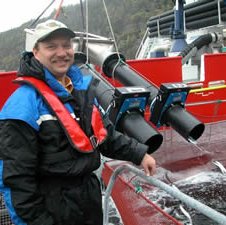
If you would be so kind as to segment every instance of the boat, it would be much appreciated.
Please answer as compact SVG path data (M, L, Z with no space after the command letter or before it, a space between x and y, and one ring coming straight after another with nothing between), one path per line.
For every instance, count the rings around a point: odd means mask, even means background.
M225 46L226 26L226 2L221 0L192 0L188 1L176 0L174 9L149 19L147 23L147 30L134 59L127 60L122 54L117 51L114 40L85 32L77 32L74 41L74 45L77 62L84 74L90 73L100 80L100 88L96 94L101 106L100 109L104 115L108 114L115 127L126 134L150 146L150 151L157 160L157 173L152 177L146 177L140 168L123 161L102 158L103 164L98 172L103 183L104 215L104 225L110 224L139 225L144 224L159 225L184 224L188 225L217 224L226 224L226 196L225 192L226 180L226 156L225 152L226 132L226 76L224 68L226 60ZM16 77L16 71L0 72L0 88L1 92L0 107L11 93L16 89L17 85L11 82ZM109 217L109 205L111 195L117 212L113 217ZM0 222L5 225L11 224L9 217L6 222ZM27 34L27 42L29 45L29 34ZM2 87L8 86L7 91Z

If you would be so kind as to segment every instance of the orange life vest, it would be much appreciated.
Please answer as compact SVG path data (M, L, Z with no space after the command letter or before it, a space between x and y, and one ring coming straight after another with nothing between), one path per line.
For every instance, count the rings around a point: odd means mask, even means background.
M91 123L93 130L94 134L90 137L87 136L81 128L75 119L73 119L69 112L64 105L59 99L52 89L43 81L35 78L26 76L27 77L18 77L15 81L16 83L23 84L23 83L28 84L34 87L43 98L45 102L52 110L55 114L69 141L74 148L80 152L84 153L88 153L92 152L96 148L98 144L102 143L105 139L107 135L107 130L105 129L101 115L97 107L95 105L93 108Z

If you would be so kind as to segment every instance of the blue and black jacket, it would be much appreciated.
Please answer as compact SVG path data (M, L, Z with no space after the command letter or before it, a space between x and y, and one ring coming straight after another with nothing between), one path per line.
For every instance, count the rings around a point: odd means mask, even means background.
M11 217L15 225L22 225L26 224L33 225L55 225L58 216L53 205L49 206L48 198L49 194L48 191L52 190L58 186L74 186L71 182L83 177L89 175L100 166L100 153L108 157L121 160L127 160L139 165L148 149L148 147L115 131L111 125L107 126L108 135L105 141L92 152L87 155L73 149L55 115L37 91L31 85L25 84L19 87L9 98L0 113L0 190L3 191L7 207L9 209ZM22 57L18 76L32 76L47 83L59 98L73 117L77 120L80 126L88 136L92 135L91 118L94 101L94 91L98 84L91 76L83 76L79 68L74 65L70 68L67 75L71 78L74 88L73 93L68 93L62 85L56 80L54 76L35 59L31 53L27 53ZM64 187L64 190L69 190L64 196L70 196L70 200L60 211L61 215L67 216L69 222L75 213L71 212L68 205L77 202L73 200L73 192ZM52 180L54 176L59 182Z

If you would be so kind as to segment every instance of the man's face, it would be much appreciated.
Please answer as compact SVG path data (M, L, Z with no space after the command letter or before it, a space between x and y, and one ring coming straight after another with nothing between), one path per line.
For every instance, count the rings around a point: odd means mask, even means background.
M38 47L33 49L33 53L36 59L37 59L58 79L59 79L66 75L67 72L69 68L73 63L74 59L74 54L72 42L70 38L69 37L61 36L57 36L55 37L51 37L53 38L38 43Z

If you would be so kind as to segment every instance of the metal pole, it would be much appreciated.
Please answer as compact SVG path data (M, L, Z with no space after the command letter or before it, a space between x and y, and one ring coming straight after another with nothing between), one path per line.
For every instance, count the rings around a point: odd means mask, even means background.
M220 4L221 0L218 0L218 19L220 26L222 24L221 15L221 9Z
M158 37L160 37L161 36L160 31L159 19L158 21L157 19L157 25Z
M183 202L190 207L200 212L204 215L216 222L220 224L225 225L226 223L226 216L220 213L206 205L187 195L183 193L179 190L166 184L163 182L153 177L149 177L144 174L144 172L130 165L122 165L117 168L112 175L108 184L108 186L105 193L104 202L104 215L103 222L104 225L108 225L108 216L109 208L108 204L109 200L113 187L114 184L117 177L123 170L127 169L131 171L149 183L165 191L174 197L177 198Z

